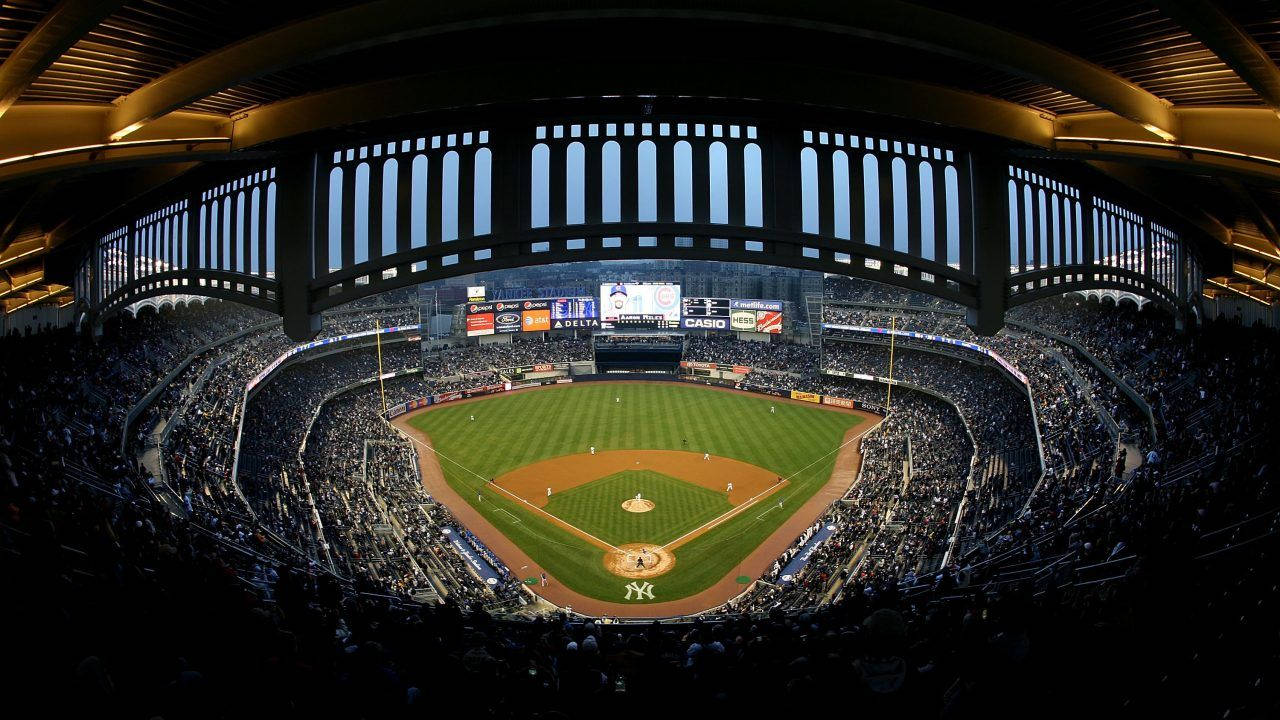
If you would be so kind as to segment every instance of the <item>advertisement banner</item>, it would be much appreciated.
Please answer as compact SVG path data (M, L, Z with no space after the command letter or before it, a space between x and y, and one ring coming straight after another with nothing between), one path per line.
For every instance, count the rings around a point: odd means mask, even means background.
M735 309L758 311L783 312L783 302L775 300L747 299L735 299L730 301L730 305L731 309Z
M560 378L556 378L555 382L557 384L573 383L573 378L565 377Z
M461 390L461 394L463 398L468 398L491 394L495 392L499 392L503 389L503 385L490 385Z
M521 316L519 312L513 311L506 311L494 314L494 329L496 333L500 334L520 332L521 327Z
M593 329L600 328L600 320L597 318L581 318L579 319L554 319L551 321L552 325L552 329Z
M690 361L681 362L681 366L695 369L714 370L718 368L717 364L713 363Z
M822 404L852 409L854 407L854 403L852 400L844 398L840 398L827 395L822 397Z
M725 317L681 317L681 329L709 330L724 331L729 330L729 318Z
M492 302L474 302L466 305L466 314L493 313L496 308L496 303Z
M554 370L554 364L541 363L543 364L536 364L532 366L532 372L548 372Z
M467 295L468 301L475 302L484 301L486 298L486 290L485 286L467 286Z
M491 312L486 313L470 314L466 315L466 333L468 337L494 334L495 330L495 315Z
M433 397L433 404L438 404L458 400L463 398L463 393L458 391L453 391L451 392L438 394Z
M828 323L824 323L822 328L850 332L862 332L912 338L947 344L967 349L988 356L1024 385L1030 385L1027 377L1014 366L997 353L983 346L963 340L925 333L861 326L853 326Z
M533 332L551 330L550 313L549 309L536 309L522 311L523 327L523 331L528 332Z
M731 311L730 316L730 325L733 331L755 331L756 327L757 313L753 310L746 310L736 309Z
M790 393L790 398L812 403L820 403L822 398L820 394L793 390Z
M772 334L780 334L782 329L782 313L771 311L757 311L756 332Z
M748 366L734 365L731 371L738 374L749 374L752 370L752 368Z
M552 301L549 299L531 299L518 302L519 308L526 311L531 310L547 310L549 314Z

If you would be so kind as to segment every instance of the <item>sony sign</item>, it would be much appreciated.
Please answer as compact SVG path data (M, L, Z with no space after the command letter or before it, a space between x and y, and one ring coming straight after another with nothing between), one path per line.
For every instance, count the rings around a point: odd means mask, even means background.
M717 317L683 317L681 323L681 328L688 329L719 330L729 330L729 319Z

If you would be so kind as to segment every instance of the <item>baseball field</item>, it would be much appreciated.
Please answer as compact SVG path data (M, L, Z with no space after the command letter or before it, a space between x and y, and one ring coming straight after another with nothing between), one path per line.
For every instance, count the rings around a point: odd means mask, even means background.
M399 422L417 440L425 477L437 473L455 497L441 497L465 523L473 510L504 537L486 536L484 528L473 528L521 580L540 585L541 573L580 596L619 604L662 603L693 596L730 577L742 583L743 561L830 482L839 457L846 465L870 416L817 405L686 384L641 382L567 384L446 404L418 412ZM503 552L509 542L520 552Z

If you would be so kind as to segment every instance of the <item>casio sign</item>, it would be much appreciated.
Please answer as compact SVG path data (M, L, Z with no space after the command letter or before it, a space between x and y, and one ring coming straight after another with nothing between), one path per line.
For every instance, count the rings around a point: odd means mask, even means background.
M728 323L726 319L722 318L706 318L691 317L683 319L682 324L684 328L691 329L724 330L728 329Z

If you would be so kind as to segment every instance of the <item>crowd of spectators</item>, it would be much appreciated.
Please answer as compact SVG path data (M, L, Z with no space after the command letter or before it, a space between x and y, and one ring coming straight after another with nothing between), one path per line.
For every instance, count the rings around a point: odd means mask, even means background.
M895 388L887 418L864 439L863 480L780 557L777 571L822 527L837 527L802 573L743 598L720 617L675 624L622 625L566 616L511 621L494 615L528 596L507 574L495 591L472 578L439 530L458 525L415 481L412 449L384 426L375 384L320 402L339 385L368 378L337 359L345 357L372 374L367 349L344 351L332 359L307 360L270 381L248 402L246 450L261 464L246 476L260 480L294 470L311 488L329 552L287 540L297 527L268 512L276 504L265 482L241 494L231 479L246 383L291 345L277 330L254 330L260 315L220 305L182 310L199 332L170 328L168 317L124 318L95 343L62 331L0 341L0 532L11 622L5 674L14 708L39 704L42 713L179 718L260 715L417 715L471 702L493 717L655 712L655 687L691 712L729 712L764 692L789 711L890 713L950 717L1075 713L1263 717L1276 714L1274 639L1280 631L1271 571L1279 526L1273 463L1258 440L1276 432L1273 334L1217 325L1177 335L1153 312L1054 305L1026 321L1073 340L1147 398L1159 418L1157 438L1141 447L1142 466L1128 472L1091 447L1107 443L1101 409L1122 401L1100 386L1093 404L1076 377L1111 382L1102 373L1072 372L1049 349L1084 367L1088 358L1030 331L985 343L1028 374L1051 474L979 528L965 552L947 553L960 506L981 503L965 486L986 448L1025 448L1035 432L1028 398L993 367L899 347L893 375L923 389ZM719 341L697 360L799 371L782 377L790 388L882 403L883 385L826 374L822 370L883 375L886 347L826 338L819 357L810 347ZM453 349L425 357L423 372L388 382L389 401L497 378L496 350ZM125 414L183 358L218 339L251 331L193 361L140 422L127 454L120 452ZM164 473L137 461L148 435L162 420L168 433ZM389 321L405 309L326 319L326 333L366 328L373 314ZM845 282L830 291L847 302L905 302L882 288L861 295ZM560 347L528 362L589 357L590 347ZM1137 350L1116 341L1131 329L1150 344ZM389 351L392 364L406 369L411 358Z
M709 335L705 337L691 336L685 339L684 356L685 361L712 362L741 365L759 369L791 372L798 374L810 373L816 366L816 353L809 346L789 343L742 341L731 336L719 335Z

